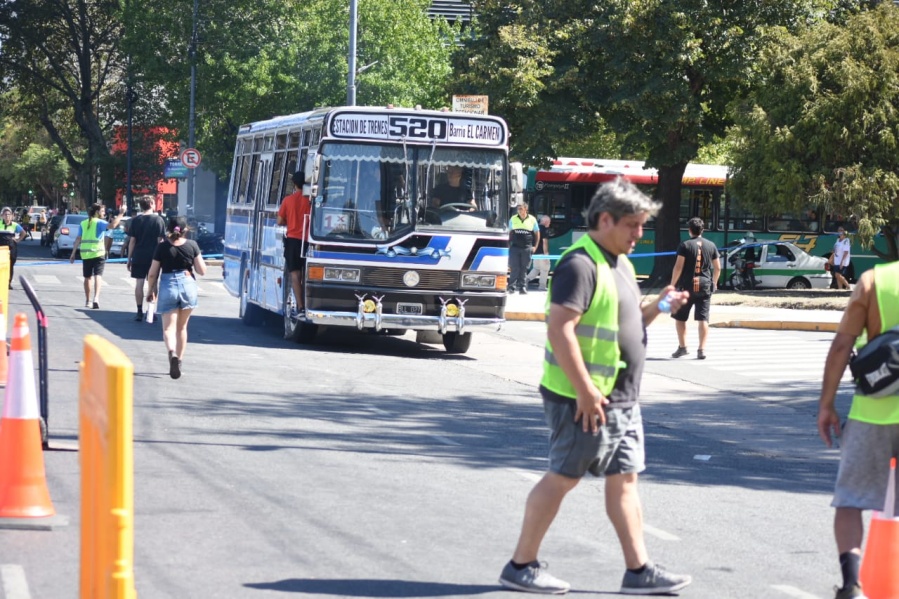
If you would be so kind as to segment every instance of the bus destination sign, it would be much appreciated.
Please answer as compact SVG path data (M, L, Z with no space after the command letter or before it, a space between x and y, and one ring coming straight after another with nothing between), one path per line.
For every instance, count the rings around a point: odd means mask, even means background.
M330 124L330 135L335 138L348 139L359 139L400 141L404 138L409 141L429 141L434 140L457 144L482 145L501 147L506 143L504 130L500 123L490 120L459 116L440 116L400 113L383 114L346 112L337 114L333 117Z

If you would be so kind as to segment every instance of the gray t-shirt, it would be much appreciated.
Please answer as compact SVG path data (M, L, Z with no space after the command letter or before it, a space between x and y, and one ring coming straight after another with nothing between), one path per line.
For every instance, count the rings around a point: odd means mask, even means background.
M619 324L618 341L622 360L628 365L619 372L612 392L609 397L610 405L619 408L632 407L637 403L645 360L647 339L641 308L641 293L631 270L615 257L597 244L611 266L618 294ZM551 284L552 302L581 313L588 309L596 289L597 279L596 265L585 250L576 250L563 258L556 266ZM562 397L541 386L541 392L549 396Z

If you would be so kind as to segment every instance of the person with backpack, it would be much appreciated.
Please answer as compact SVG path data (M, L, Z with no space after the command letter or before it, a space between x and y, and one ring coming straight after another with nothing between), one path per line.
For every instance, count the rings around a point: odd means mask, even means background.
M691 310L695 305L694 318L698 324L699 333L696 359L706 359L705 349L709 328L709 315L712 293L716 290L721 268L719 254L714 243L702 237L704 223L701 218L693 217L688 222L690 238L679 245L670 283L679 290L690 292L689 300L683 307L672 315L676 322L678 346L671 358L678 358L688 354L686 339L686 324Z
M843 581L842 587L836 588L836 599L848 599L865 597L859 579L862 543L864 535L863 510L883 510L889 477L890 458L897 457L899 445L899 394L882 397L869 397L856 390L845 424L841 429L841 417L834 406L837 390L857 340L866 331L868 343L899 324L899 262L878 265L863 273L850 297L826 358L819 401L817 423L819 435L828 447L832 447L834 435L839 438L842 448L832 504L835 509L834 531Z

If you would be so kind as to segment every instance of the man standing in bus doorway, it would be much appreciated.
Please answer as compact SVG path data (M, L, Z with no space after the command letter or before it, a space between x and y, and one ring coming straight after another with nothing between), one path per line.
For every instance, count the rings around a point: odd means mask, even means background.
M840 226L837 230L839 236L833 247L833 252L831 256L831 270L838 289L845 290L851 289L846 278L848 272L848 268L851 256L850 257L851 242L847 236L844 227Z
M286 231L284 239L284 248L285 266L290 275L291 286L294 294L298 316L305 312L304 298L305 252L308 239L309 216L311 212L310 198L303 194L304 173L301 169L292 174L292 180L295 189L293 193L284 198L279 209L277 220L278 226L286 226Z
M102 203L97 203L90 206L87 220L81 222L79 233L74 243L70 258L70 263L74 262L76 255L80 250L82 265L83 283L85 295L85 308L99 309L99 298L106 258L105 238L107 231L116 228L127 207L123 204L111 223L107 223L104 219L106 209ZM91 283L93 279L93 300L91 303Z
M888 487L890 458L896 457L899 446L899 393L888 397L874 398L855 393L847 419L841 430L840 417L835 407L836 394L857 338L866 330L869 341L899 324L899 261L876 266L862 274L850 298L834 337L825 362L817 422L819 434L827 447L831 447L833 434L840 438L842 446L832 505L835 509L834 532L844 585L836 590L836 599L862 598L864 594L859 582L862 543L864 535L863 510L883 510ZM895 568L895 564L884 564L883 568Z
M513 293L517 287L522 295L527 293L527 274L532 255L537 252L540 240L539 226L535 217L528 214L528 204L521 202L517 208L517 213L511 217L509 224L509 238L510 242L509 253L510 279L507 289L508 293Z
M144 284L150 269L157 245L164 239L166 231L166 225L162 217L154 212L154 203L149 198L141 197L138 202L141 212L131 220L128 229L129 238L127 268L135 282L134 295L137 306L137 311L134 321L143 321Z
M550 266L550 261L547 257L543 259L534 259L532 268L527 276L528 283L539 276L538 291L546 291ZM549 215L543 215L538 219L539 233L539 243L541 247L540 254L549 255L548 231L551 221Z
M646 219L657 212L660 206L629 183L620 179L600 186L587 209L588 231L559 258L548 297L547 339L540 391L551 435L548 471L528 495L522 528L515 551L501 572L500 583L510 589L543 594L563 594L571 585L551 575L538 560L539 548L565 497L587 472L605 477L605 508L618 536L626 567L620 590L622 594L644 595L673 593L692 583L691 576L671 573L650 561L645 544L641 504L637 488L638 474L645 469L644 435L639 401L639 389L646 357L646 328L659 314L659 300L642 306L634 268L627 256L641 237ZM670 296L673 308L681 307L688 295L668 286L660 297Z
M13 213L12 209L8 207L4 207L0 213L2 220L0 220L0 246L7 246L9 249L9 260L10 264L9 281L9 289L13 288L14 267L17 259L17 244L25 239L26 233L22 226L12 221Z
M721 267L717 249L713 243L701 237L705 225L700 217L693 217L687 222L691 239L681 242L677 250L677 256L670 281L679 291L689 291L689 298L686 304L678 310L671 313L675 321L679 346L671 358L678 358L688 354L686 339L686 324L691 308L695 306L694 317L698 324L699 344L696 357L701 360L706 358L705 349L709 328L709 314L712 294L716 289Z

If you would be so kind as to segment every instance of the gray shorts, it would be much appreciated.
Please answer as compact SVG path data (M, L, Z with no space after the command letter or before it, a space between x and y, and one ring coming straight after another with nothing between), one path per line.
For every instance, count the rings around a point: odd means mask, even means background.
M899 456L899 424L885 425L877 425L848 419L840 437L841 455L832 507L843 507L860 509L883 510L888 482L890 458ZM899 515L899 500L895 511ZM899 488L895 496L899 499Z
M636 473L645 471L645 457L642 419L639 404L629 408L605 408L606 424L600 427L598 435L583 431L582 424L574 422L576 403L574 399L559 399L548 397L544 394L544 407L547 423L551 429L549 471L571 478L580 478L589 472L595 476Z

